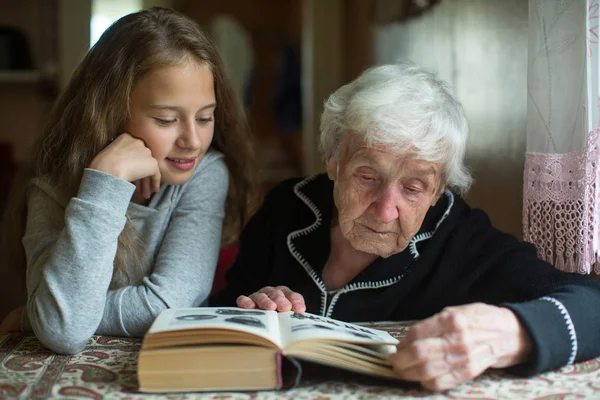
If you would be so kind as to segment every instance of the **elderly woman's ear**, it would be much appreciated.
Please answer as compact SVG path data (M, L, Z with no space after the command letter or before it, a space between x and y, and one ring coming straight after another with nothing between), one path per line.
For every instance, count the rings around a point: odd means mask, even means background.
M338 172L339 166L338 160L332 155L328 155L326 158L326 168L327 174L330 180L336 180Z
M440 183L440 184L438 187L436 196L435 203L437 203L445 191L446 189L446 184L444 183Z

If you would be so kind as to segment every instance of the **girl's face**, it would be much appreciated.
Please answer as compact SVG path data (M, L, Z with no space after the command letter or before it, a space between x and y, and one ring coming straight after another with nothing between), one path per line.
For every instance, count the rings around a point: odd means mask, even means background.
M208 149L213 137L214 127L214 113L216 104L212 73L205 67L193 62L186 62L181 64L155 69L146 74L134 88L130 100L131 115L125 125L125 132L144 141L146 146L151 150L152 155L158 162L162 183L174 185L185 184L191 177L194 170Z

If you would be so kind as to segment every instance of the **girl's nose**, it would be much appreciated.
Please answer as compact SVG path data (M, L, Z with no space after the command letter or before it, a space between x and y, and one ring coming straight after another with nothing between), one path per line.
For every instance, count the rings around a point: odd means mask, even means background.
M179 147L190 149L197 149L201 148L202 144L200 133L195 120L191 121L192 122L187 122L183 127L182 131L179 136L177 143Z

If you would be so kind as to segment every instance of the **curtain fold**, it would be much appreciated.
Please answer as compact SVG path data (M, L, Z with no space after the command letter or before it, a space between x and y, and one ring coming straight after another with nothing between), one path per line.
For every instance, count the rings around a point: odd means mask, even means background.
M536 245L539 256L565 271L583 273L600 272L600 161L598 120L599 116L598 97L600 93L598 34L599 0L529 0L528 102L527 141L524 174L523 225L524 239Z

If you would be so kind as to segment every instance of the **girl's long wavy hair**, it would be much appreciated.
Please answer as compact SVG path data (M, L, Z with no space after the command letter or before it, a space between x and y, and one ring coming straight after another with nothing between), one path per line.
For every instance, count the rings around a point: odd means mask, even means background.
M211 146L223 154L230 174L230 185L225 207L223 245L234 242L250 213L249 206L253 205L254 183L254 144L243 108L228 79L222 59L212 42L196 23L174 10L155 7L125 16L111 26L87 54L75 71L68 85L56 101L44 131L34 145L31 175L47 177L65 196L67 200L76 195L84 169L89 166L92 160L119 132L129 114L129 98L136 84L150 70L193 60L212 71L216 100L214 137ZM14 274L24 276L25 257L21 242L26 218L26 179L22 178L13 188L5 216L3 242L5 260ZM139 261L131 224L129 220L120 236L114 264L113 283L116 275L124 272L126 258L128 263Z

